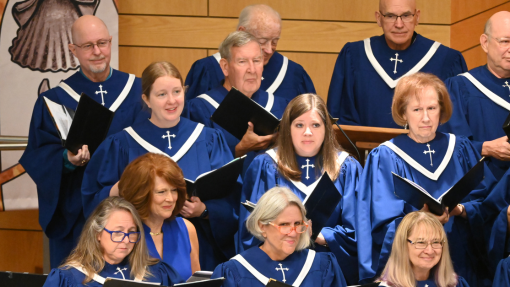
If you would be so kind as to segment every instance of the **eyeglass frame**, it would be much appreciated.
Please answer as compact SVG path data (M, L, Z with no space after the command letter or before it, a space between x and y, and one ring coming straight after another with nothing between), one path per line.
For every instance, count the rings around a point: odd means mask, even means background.
M123 241L127 236L129 243L136 243L140 241L141 235L139 231L135 232L130 232L126 233L122 231L111 231L105 228L103 228L103 230L110 234L110 238L112 242L119 243L123 242ZM114 241L113 238L113 233L120 233L124 234L123 238L119 241ZM129 235L132 234L138 234L138 238L137 241L133 242L130 240Z
M383 14L382 11L379 10L379 13L382 17L383 15L383 22L385 18L386 19L388 19L385 17L389 17L394 16L397 18L393 21L393 23L397 22L398 18L400 18L401 19L403 23L408 23L412 22L412 21L417 13L417 12L416 8L414 14L406 14L407 12L403 14L399 15L395 15L391 13ZM406 22L402 17L403 16L412 16L409 21ZM391 21L387 20L387 23L392 23ZM392 15L389 15L390 14Z
M87 42L83 44L79 45L73 43L72 45L73 45L87 52L88 51L92 51L96 45L100 50L107 47L112 41L112 40L111 36L110 39L104 40L106 39L101 39L99 40L95 43L91 42ZM106 45L104 47L100 47L98 42L100 42L101 41L106 41ZM84 48L82 47L86 45L93 45L89 48Z
M423 248L418 248L416 244L418 242L414 242L409 239L407 239L408 242L412 244L415 248L416 249L423 250L427 248L430 245L432 249L442 249L444 246L445 240L442 240L438 242L441 244L441 247L435 248L432 246L433 242L427 241L427 243L425 247ZM435 241L434 243L436 243Z
M268 223L268 224L273 226L278 229L281 234L287 235L294 231L299 234L305 233L309 226L308 224L303 221L301 222L304 224L299 226L304 226L306 227L304 231L302 232L298 232L297 229L298 226L294 225L295 226L290 226L291 229L290 230L288 233L283 233L281 230L282 227L288 227L286 226L279 226L271 222Z
M490 36L489 34L485 34L488 38L492 38L495 39L498 45L499 46L505 48L509 48L510 46L510 37L501 37L499 38ZM508 45L506 47L501 45L501 39L504 39L509 41Z

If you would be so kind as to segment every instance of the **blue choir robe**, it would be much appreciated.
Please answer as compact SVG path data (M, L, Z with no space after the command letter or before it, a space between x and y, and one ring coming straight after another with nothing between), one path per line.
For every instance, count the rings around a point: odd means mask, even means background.
M219 168L233 159L221 131L205 127L201 124L193 122L181 116L179 123L174 127L167 129L157 127L148 119L109 137L101 144L91 159L85 172L82 188L82 194L85 216L88 216L99 203L108 196L113 185L118 182L125 168L131 161L148 152L160 153L171 157L183 171L184 177L193 180L203 173ZM205 201L209 215L209 219L191 218L190 220L196 228L200 247L199 252L201 268L205 270L212 270L218 264L235 255L235 249L233 236L237 230L237 213L239 196L234 192L229 198Z
M496 273L494 279L493 286L510 286L510 257L501 260L500 261L497 267Z
M233 156L235 156L235 146L241 141L210 119L212 115L229 92L222 86L217 86L216 88L202 95L195 99L188 101L182 115L194 121L204 124L207 127L216 128L222 131ZM252 95L251 99L259 104L280 120L283 115L283 113L288 103L288 100L283 98L277 97L260 89ZM257 151L253 151L248 153L244 163L243 175L255 156Z
M483 142L493 140L505 136L502 126L510 111L510 87L508 78L498 78L490 72L486 66L480 66L460 75L451 78L445 81L447 87L453 104L454 110L451 120L444 125L440 126L440 130L466 136L470 138L477 150L481 153ZM495 177L498 179L510 168L510 162L506 161L502 161L492 158L490 163L488 164Z
M395 128L401 128L394 123L391 114L391 107L395 85L402 76L412 74L420 71L434 74L443 80L468 70L461 53L415 33L416 39L408 49L400 51L392 50L387 44L384 35L368 38L362 41L347 43L342 49L337 59L330 84L327 101L328 110L333 117L339 118L339 124Z
M435 281L432 274L430 275L432 275L429 279L421 281L416 281L416 287L438 287L438 286ZM457 276L457 284L454 286L459 287L469 287L469 285L466 280L462 277L461 276ZM382 282L377 286L391 286L386 282Z
M223 263L216 267L211 278L225 277L222 287L261 287L266 285L270 278L294 286L312 286L316 287L325 286L347 286L334 254L327 252L322 252L318 253L312 250L307 250L297 251L290 255L282 261L274 261L263 251L257 245L237 255L227 262Z
M316 92L313 83L311 79L302 66L290 60L276 51L264 67L260 89L273 94L276 96L288 99L289 101L300 94ZM221 57L219 53L213 55L196 61L192 66L186 78L185 85L188 86L186 97L188 101L215 88L224 80L224 75L220 67L219 62Z
M343 197L323 229L321 231L329 247L316 246L316 251L330 251L334 253L349 285L358 283L357 258L357 249L355 231L355 219L356 197L355 190L358 183L358 179L362 172L362 168L356 160L345 152L340 152L337 158L342 168L334 184ZM303 201L306 201L324 173L316 168L315 157L304 158L296 155L298 165L303 169L300 182L290 180L285 178L278 172L276 151L272 149L263 154L258 155L249 167L244 179L241 197L241 202L249 201L256 203L267 190L276 186L286 186ZM246 229L246 221L250 213L246 208L240 206L239 227L237 238L238 253L248 249L261 243Z
M177 272L170 266L163 262L158 262L157 264L147 267L152 276L146 276L146 278L134 278L130 275L131 271L128 260L126 258L122 263L113 265L106 262L104 268L99 274L95 274L94 279L84 285L83 282L86 277L84 271L81 271L75 267L63 267L52 269L43 287L77 287L81 286L94 287L99 287L103 285L106 278L112 278L146 282L150 282L159 283L165 286L170 286L183 281Z
M180 276L184 280L190 278L192 274L190 252L191 254L191 247L188 230L182 217L178 217L173 220L165 220L162 227L162 234L157 236L163 236L163 258L159 255L154 242L150 233L150 228L144 224L144 230L146 241L150 256L158 259L170 265Z
M85 221L83 216L80 190L85 167L77 167L73 170L65 169L63 155L65 151L56 128L45 103L43 96L57 103L75 110L82 92L100 103L104 102L106 107L115 112L108 134L113 134L133 124L143 116L141 101L141 80L133 75L128 74L112 69L111 75L105 82L93 82L86 78L81 72L77 72L62 82L58 86L39 95L34 108L30 125L28 145L24 153L19 161L27 172L37 185L39 210L39 221L43 230L50 240L50 258L52 267L57 267L75 246ZM107 94L95 93L99 91L106 91Z
M369 154L358 188L358 200L356 221L360 280L363 284L368 282L381 273L391 252L392 242L399 223L405 214L418 210L394 195L393 172L418 184L430 193L434 198L438 198L453 185L482 158L467 138L450 134L436 133L436 137L427 144L417 143L406 135L402 135L382 144ZM444 227L449 241L450 251L456 273L462 276L473 286L490 286L490 282L484 282L488 277L484 259L477 248L483 248L483 234L481 230L483 223L479 218L481 202L495 185L496 181L489 169L485 167L485 180L462 201L467 213L467 220L459 216L452 217Z

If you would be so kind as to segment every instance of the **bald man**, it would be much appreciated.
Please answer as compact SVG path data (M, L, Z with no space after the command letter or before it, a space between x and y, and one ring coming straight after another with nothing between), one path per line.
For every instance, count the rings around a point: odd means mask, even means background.
M488 156L494 159L488 164L496 178L500 179L505 172L510 166L510 145L504 132L502 126L510 111L510 12L503 11L495 14L487 21L484 32L480 37L481 46L487 55L487 64L473 69L465 73L447 80L446 82L449 92L454 103L454 111L453 118L442 128L446 131L467 136L471 138L475 146L483 156Z
M315 89L311 79L302 66L290 60L276 51L281 32L281 19L279 14L269 6L261 4L248 6L243 9L240 15L237 30L248 32L256 37L262 48L264 57L264 64L261 84L260 89L264 90L273 95L291 100L298 95L305 93L315 93ZM187 75L185 83L188 87L186 95L188 101L210 90L222 85L224 77L220 64L221 55L218 53L195 62Z
M134 123L137 116L141 120L145 114L142 110L141 101L141 80L132 75L112 69L110 65L112 37L102 20L92 15L85 15L76 20L72 27L72 38L73 44L69 44L69 49L80 62L80 70L60 83L58 86L39 95L33 111L30 127L28 144L20 162L37 185L39 205L39 223L50 240L50 260L52 268L56 268L70 252L76 244L85 220L83 215L80 189L84 170L90 157L89 149L85 144L76 155L63 147L59 135L45 104L44 97L74 110L76 109L81 93L84 93L115 113L108 135L118 132Z
M374 13L377 23L382 29L384 34L347 44L343 47L337 59L328 94L327 107L332 116L338 118L340 124L395 128L402 128L393 121L391 114L391 105L395 86L402 76L420 71L434 74L443 80L468 70L461 53L421 36L414 31L419 22L421 12L416 7L415 0L379 0L379 10Z

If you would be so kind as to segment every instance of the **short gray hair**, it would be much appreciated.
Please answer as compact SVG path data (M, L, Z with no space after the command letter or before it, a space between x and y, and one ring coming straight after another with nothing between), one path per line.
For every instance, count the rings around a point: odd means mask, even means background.
M492 26L491 18L489 18L486 22L484 28L484 34L488 36L490 36L490 34Z
M247 44L252 41L256 43L260 46L260 45L255 37L249 33L244 31L236 31L229 34L219 46L219 50L221 57L227 59L227 61L231 61L231 51L232 47L241 47ZM261 52L262 54L262 49Z
M262 231L259 226L259 222L266 225L275 220L285 208L291 205L297 206L300 210L302 215L303 221L307 222L306 215L306 210L300 199L290 190L286 187L278 187L278 186L270 189L260 198L255 208L248 218L246 224L246 226L249 232L258 239L264 243L265 239L262 235ZM299 239L296 248L297 252L306 248L312 243L308 231L302 233Z
M252 22L252 17L258 13L257 17L258 16L265 17L272 16L276 19L281 23L281 17L279 13L275 10L269 6L264 4L253 4L255 5L250 5L246 7L241 11L238 22L237 29L242 26L246 28L250 32L257 28L257 23ZM258 19L259 21L262 19Z

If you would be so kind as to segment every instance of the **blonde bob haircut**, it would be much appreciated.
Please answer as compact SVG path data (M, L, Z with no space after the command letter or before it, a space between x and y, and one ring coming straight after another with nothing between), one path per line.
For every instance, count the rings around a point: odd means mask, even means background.
M278 171L284 178L297 181L300 181L302 171L299 167L296 159L295 150L292 140L291 131L291 127L294 120L310 110L316 111L320 118L325 129L324 141L317 155L316 163L317 167L316 171L326 171L333 181L338 177L341 167L337 160L339 152L343 150L336 140L332 125L329 116L326 105L322 98L315 94L307 93L298 96L289 102L284 112L280 122L279 133L276 143L278 163Z
M435 216L430 213L421 211L415 211L406 215L398 226L393 243L391 253L387 263L379 279L379 280L387 282L389 286L404 287L417 285L409 255L409 248L414 248L414 246L409 247L408 238L414 230L421 231L420 235L425 234L424 240L438 239L444 242L441 257L436 266L431 269L431 274L434 274L435 283L440 287L453 287L457 285L457 276L454 271L452 261L450 255L448 241L442 224Z
M304 223L307 222L306 215L306 210L300 199L291 191L285 187L273 187L264 194L259 200L255 208L248 218L246 224L248 231L255 237L264 243L265 239L262 235L262 231L259 226L259 222L264 225L267 225L276 219L285 208L291 205L295 205L300 209ZM296 247L296 251L300 251L311 245L311 239L308 232L305 232L300 235Z
M393 119L397 125L405 126L407 122L404 117L410 98L413 96L419 101L421 95L426 88L430 87L434 89L438 96L438 101L440 108L440 123L443 124L447 122L451 117L452 113L452 104L447 90L443 81L433 74L427 73L419 72L408 76L402 77L399 81L395 89L391 110Z
M149 255L144 235L142 222L134 206L122 197L108 197L99 204L87 220L81 233L79 241L76 247L65 261L60 267L68 269L74 267L81 267L85 271L87 275L83 282L84 285L92 280L94 275L100 273L103 269L105 265L105 261L100 243L98 240L98 236L103 230L112 213L116 211L128 211L132 216L137 229L140 233L140 240L135 244L133 249L129 255L127 255L128 261L131 268L131 275L136 278L153 276L146 267L158 263L159 259L151 258Z

